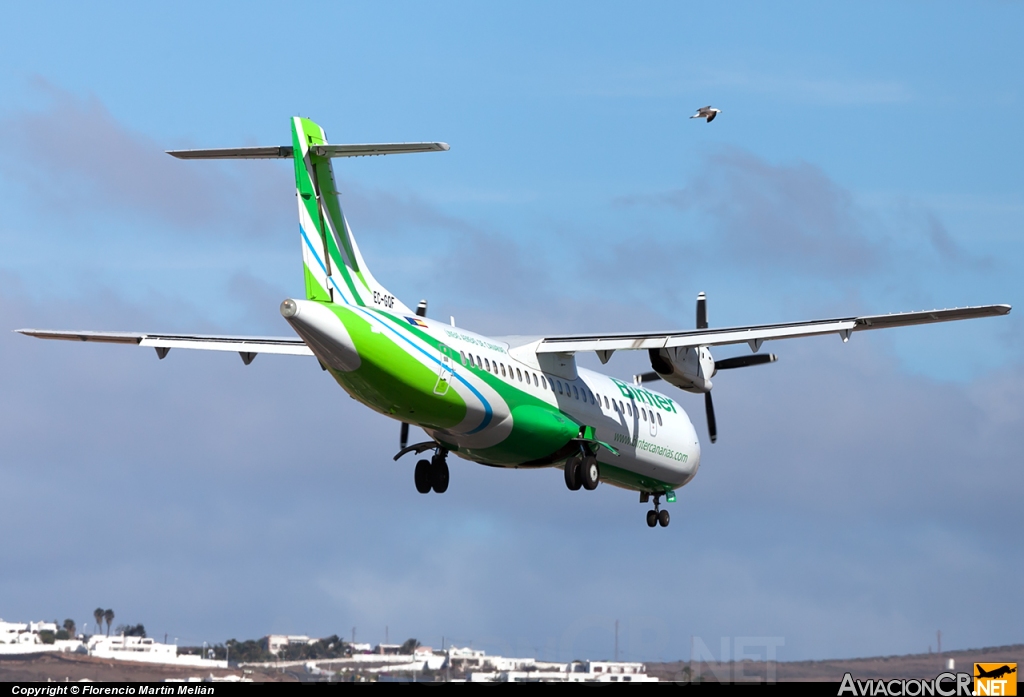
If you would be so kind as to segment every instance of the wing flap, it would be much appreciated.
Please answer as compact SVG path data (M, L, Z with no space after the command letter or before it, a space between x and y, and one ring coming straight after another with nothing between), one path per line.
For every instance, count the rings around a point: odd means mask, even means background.
M183 349L225 351L256 354L262 353L271 354L310 356L314 355L301 339L289 337L269 337L169 334L113 332L41 330L34 329L18 329L18 333L43 339L109 343L131 344L162 349L179 348Z
M1008 305L981 306L820 320L716 329L687 330L683 331L551 336L542 339L537 349L537 353L571 353L585 351L637 350L676 347L715 346L745 343L760 345L762 341L804 337L834 333L846 336L848 332L960 320L1008 314L1012 308Z

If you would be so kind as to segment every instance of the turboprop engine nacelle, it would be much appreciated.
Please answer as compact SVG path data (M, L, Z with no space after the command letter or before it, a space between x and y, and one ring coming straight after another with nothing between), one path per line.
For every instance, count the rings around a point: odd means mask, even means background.
M676 347L651 350L650 354L652 366L662 379L686 391L696 393L707 393L713 388L710 378L716 373L715 362L708 347L700 347Z

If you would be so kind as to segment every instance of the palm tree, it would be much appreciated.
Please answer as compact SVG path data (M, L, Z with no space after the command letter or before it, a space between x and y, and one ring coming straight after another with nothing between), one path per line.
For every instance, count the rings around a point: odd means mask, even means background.
M64 629L66 630L68 634L70 639L74 639L76 634L76 626L75 622L71 619L66 619L63 624Z
M103 618L105 619L107 626L107 637L110 633L111 624L115 616L115 612L111 609L107 609L103 614Z
M97 628L97 633L100 633L102 630L102 624L104 616L104 608L96 608L94 611L94 618L96 622Z

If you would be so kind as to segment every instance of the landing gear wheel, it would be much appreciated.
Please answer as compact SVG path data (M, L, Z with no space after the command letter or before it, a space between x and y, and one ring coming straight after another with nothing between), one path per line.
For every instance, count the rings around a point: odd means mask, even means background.
M572 491L576 491L580 489L582 484L581 477L581 469L579 456L575 456L567 461L564 466L564 477L567 488Z
M668 527L670 520L670 516L668 510L661 510L657 516L658 522L661 527Z
M426 460L419 460L415 468L414 475L415 485L418 492L422 494L428 494L431 490L431 463Z
M658 522L658 513L652 509L647 512L647 522L648 526L652 528L656 526Z
M449 483L449 469L445 457L435 456L430 466L430 485L436 493L442 494L447 491Z
M600 472L596 456L590 455L584 458L580 470L582 486L587 490L593 490L597 488L600 480Z

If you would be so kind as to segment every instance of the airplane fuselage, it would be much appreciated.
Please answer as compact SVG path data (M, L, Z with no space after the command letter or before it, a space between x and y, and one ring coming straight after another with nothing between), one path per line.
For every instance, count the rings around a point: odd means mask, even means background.
M579 451L582 428L589 427L592 438L612 445L618 454L602 447L597 449L601 480L629 489L662 494L683 486L695 475L700 459L700 445L693 426L681 405L668 396L577 366L571 357L540 356L530 349L530 342L492 338L429 319L364 306L303 300L286 300L281 312L323 365L352 397L382 414L418 426L445 448L468 460L492 466L509 467L561 466Z

